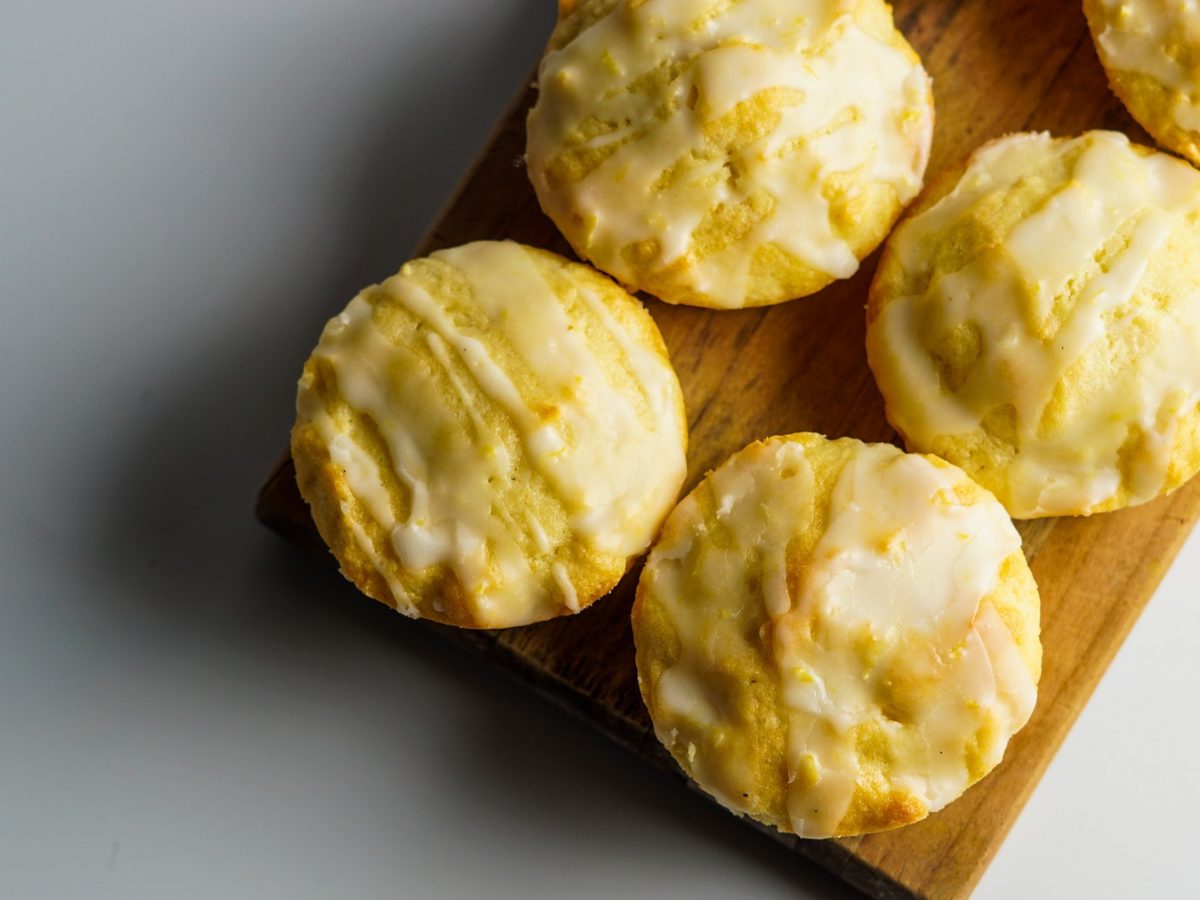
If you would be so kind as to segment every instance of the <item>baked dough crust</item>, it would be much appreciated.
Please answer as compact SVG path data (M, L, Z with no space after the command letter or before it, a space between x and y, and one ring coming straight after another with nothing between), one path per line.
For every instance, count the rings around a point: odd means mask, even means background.
M1010 736L1026 723L1034 705L1041 664L1038 592L1011 522L994 497L944 460L900 452L896 447L798 434L752 444L711 473L673 511L644 569L632 615L640 688L659 739L698 785L733 811L803 837L845 836L884 830L917 821L954 799L999 763Z
M506 628L578 611L609 591L653 539L679 493L686 471L686 425L681 391L656 325L638 301L599 273L547 252L509 242L481 242L438 252L405 265L397 276L366 290L328 324L301 377L291 446L299 487L344 574L366 594L409 615L465 627Z
M929 153L933 116L930 82L915 52L895 28L889 7L881 0L587 0L566 5L539 70L539 98L528 119L527 168L541 206L581 256L627 285L673 303L723 308L767 305L811 294L837 279L849 277L886 235L904 207L918 193Z
M867 357L886 404L887 417L913 450L934 453L960 466L998 497L1015 518L1096 513L1146 502L1181 486L1200 466L1200 173L1173 157L1134 144L1114 132L1090 132L1076 138L1055 139L1045 134L1017 134L988 143L963 162L934 179L886 244L868 299Z
M1200 165L1200 16L1182 0L1084 0L1083 6L1095 46L1114 92L1137 121L1163 146Z

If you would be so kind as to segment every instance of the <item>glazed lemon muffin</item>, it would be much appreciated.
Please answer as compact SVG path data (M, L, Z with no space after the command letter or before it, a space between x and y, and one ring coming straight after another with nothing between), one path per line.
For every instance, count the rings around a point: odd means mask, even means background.
M1137 121L1161 144L1200 165L1200 9L1193 0L1084 0L1084 8L1095 44L1114 91Z
M627 285L673 303L725 308L772 304L813 293L834 280L848 277L887 234L902 209L919 191L928 156L933 121L930 82L915 52L894 27L890 9L882 0L585 0L561 3L560 19L538 73L539 97L528 119L527 168L542 207L580 255Z
M732 810L802 837L821 838L879 831L918 821L954 800L1000 762L1009 738L1026 723L1035 704L1041 660L1038 593L1011 521L994 497L944 460L904 453L894 447L798 433L750 445L709 475L671 514L642 574L633 616L640 687L659 738L698 785Z
M300 490L344 574L365 593L407 615L465 627L497 628L518 625L578 611L609 591L651 542L678 495L685 473L686 426L680 389L657 328L640 303L599 273L550 253L509 242L482 242L442 251L406 264L397 275L361 293L327 325L301 376L291 445Z
M965 469L1019 518L1093 513L1145 502L1178 487L1200 467L1200 172L1173 157L1132 144L1120 133L1092 132L1070 140L1020 133L990 143L934 181L887 243L869 296L867 340L868 359L886 403L887 417L913 450L938 454Z

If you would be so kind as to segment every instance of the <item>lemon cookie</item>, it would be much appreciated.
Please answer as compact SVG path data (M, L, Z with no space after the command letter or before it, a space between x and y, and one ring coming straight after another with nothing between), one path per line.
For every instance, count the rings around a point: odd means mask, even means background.
M1054 139L1044 134L1018 134L986 144L961 166L939 177L888 241L869 297L867 355L885 401L888 418L912 449L937 454L961 466L1020 518L1093 513L1141 503L1174 489L1200 469L1200 174L1174 157L1131 144L1122 134L1092 131L1075 139Z
M1194 0L1084 0L1084 8L1096 47L1113 89L1137 121L1161 144L1200 164L1200 10Z
M467 627L505 628L578 611L609 591L653 539L679 492L685 473L686 426L680 389L657 328L640 303L599 273L550 253L509 242L482 242L442 251L406 264L397 275L361 293L327 325L300 379L292 449L299 485L318 527L346 576L368 595L411 616Z
M712 473L672 512L643 572L633 615L640 686L658 736L691 777L725 806L788 832L813 839L875 832L917 821L954 800L1000 762L1010 736L1023 726L1034 708L1041 661L1038 593L1011 521L994 497L949 463L884 446L799 433L750 445Z
M887 234L902 209L920 190L932 133L931 84L916 54L894 27L890 9L882 0L589 0L562 3L561 18L539 70L539 98L528 119L528 171L542 206L579 254L624 283L672 302L726 309L771 304L813 293L836 279L847 278Z

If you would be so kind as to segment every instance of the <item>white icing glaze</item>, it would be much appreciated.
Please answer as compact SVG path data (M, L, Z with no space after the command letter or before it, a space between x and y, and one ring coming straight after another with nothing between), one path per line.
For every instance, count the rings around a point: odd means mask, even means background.
M563 605L572 612L578 612L580 608L579 600L576 589L571 581L565 565L560 561L555 561L551 566L551 572L555 582L561 592Z
M1154 498L1164 486L1179 417L1200 403L1200 292L1170 298L1165 307L1152 300L1134 305L1148 263L1178 227L1200 207L1200 172L1167 155L1138 156L1123 135L1094 131L1071 141L1054 143L1047 135L1016 135L990 144L975 154L959 184L943 200L898 228L889 245L905 272L932 276L923 295L894 298L867 332L869 356L887 396L889 416L915 449L932 450L941 437L976 432L990 412L1009 403L1016 412L1016 455L1008 466L1008 493L994 485L1012 515L1022 517L1089 512L1113 497L1121 486L1122 453L1133 427L1148 437L1137 456L1124 462L1131 470L1131 504ZM1011 188L1039 164L1079 151L1072 176L1003 238L1002 252L982 255L952 273L934 269L927 252L935 235L947 233L976 206ZM1149 328L1152 350L1075 401L1065 424L1047 429L1044 416L1063 377L1088 353L1106 353L1104 342L1132 328ZM928 349L963 325L978 328L983 352L962 385L948 393ZM1062 322L1056 304L1064 295L1077 298Z
M627 283L638 283L635 271L621 256L622 249L646 241L659 241L658 267L664 269L688 256L694 288L721 306L738 307L745 303L750 264L756 248L775 244L821 273L842 279L856 272L859 259L834 226L821 187L833 174L853 172L858 184L890 184L903 204L919 192L933 130L928 77L914 58L863 30L852 15L856 4L839 0L741 0L732 4L689 0L649 0L635 7L626 2L544 58L539 72L540 98L529 119L529 169L543 206L560 225L582 215L583 231L566 229L579 250ZM711 150L705 129L767 89L793 92L774 128L747 146ZM699 260L690 248L695 230L718 210L732 208L766 193L774 207L741 239ZM545 170L555 154L576 141L596 119L611 125L582 144L590 149L619 145L600 165L576 183L551 185ZM644 76L677 64L684 68L664 87L648 93L625 89ZM680 163L699 164L668 186L662 177Z
M1200 59L1200 4L1195 0L1096 0L1096 6L1103 11L1103 28L1097 35L1097 45L1105 65L1114 70L1145 75L1163 85L1172 95L1171 115L1176 125L1189 131L1200 131L1200 85L1196 60ZM1178 47L1183 47L1193 61L1190 65L1180 58Z
M450 310L404 271L358 296L326 330L313 356L332 365L340 394L352 410L370 420L386 443L391 471L407 491L410 509L401 517L377 464L312 393L301 387L298 414L317 426L358 503L389 537L391 548L402 567L415 571L442 564L452 570L479 624L498 627L544 618L554 606L577 612L580 602L562 555L579 542L620 558L641 551L652 538L685 476L684 439L677 379L667 363L627 330L584 280L573 283L574 312L569 312L523 248L513 243L478 243L433 254L470 288L470 311ZM525 509L502 509L495 486L507 483L518 468L533 467L560 501L566 524L551 529ZM599 364L580 315L589 317L621 350L623 364L635 388L616 382ZM384 307L420 322L426 348L392 342L380 329L373 316ZM392 574L384 552L360 527L357 538L408 613L414 604ZM535 409L517 386L522 373L553 401ZM490 406L503 412L503 426L490 426L482 411Z
M775 651L788 707L802 714L792 716L789 764L793 773L806 766L812 783L793 785L789 809L797 835L820 838L832 834L851 804L861 766L852 731L863 724L883 728L895 764L888 773L895 784L914 794L932 813L960 795L972 781L961 750L989 720L995 721L1000 738L984 745L982 765L989 769L1000 761L1008 737L1026 722L1036 701L1036 687L1016 648L1014 638L990 604L979 602L996 587L1001 562L1020 549L1020 539L1001 506L991 501L966 506L954 499L954 485L965 480L958 470L938 469L922 457L902 454L888 445L865 447L844 469L833 492L828 528L815 549L795 605L776 620ZM892 682L909 685L919 703L896 721L881 700ZM809 632L813 620L821 622L819 637ZM918 692L916 683L937 687ZM864 654L879 657L865 665Z
M671 717L716 730L725 720L703 674L720 667L715 623L738 614L741 604L762 602L773 627L762 631L778 671L787 717L788 807L793 831L804 837L835 835L858 787L870 779L857 747L857 730L879 728L887 741L890 762L883 776L935 811L962 793L973 779L965 756L979 734L978 765L988 770L1000 760L1009 736L1026 723L1036 700L1036 687L1011 633L990 603L981 602L996 586L1002 561L1020 550L1020 539L1001 506L989 498L966 506L956 499L955 487L968 481L959 469L941 467L886 445L862 445L835 482L825 530L808 559L794 558L793 540L810 526L814 512L814 476L800 443L780 439L747 449L712 474L710 481L720 536L708 535L695 493L678 506L667 529L673 540L656 548L647 567L646 583L677 632L681 657L657 683L656 704ZM714 773L739 763L726 755L714 760L702 754L690 760L695 779L708 790L731 781ZM747 800L714 790L721 802L744 813ZM748 573L757 566L761 582Z

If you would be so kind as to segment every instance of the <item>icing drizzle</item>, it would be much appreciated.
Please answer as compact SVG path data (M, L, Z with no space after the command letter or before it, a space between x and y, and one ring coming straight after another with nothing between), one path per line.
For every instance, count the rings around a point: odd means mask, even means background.
M977 432L991 413L1010 406L1015 413L1015 454L1006 466L1006 485L983 471L978 474L1016 517L1088 513L1110 501L1124 487L1130 504L1153 499L1165 486L1180 418L1200 403L1200 291L1164 298L1147 297L1141 287L1147 268L1177 228L1194 227L1200 204L1200 173L1166 154L1137 155L1123 134L1092 132L1074 140L1054 141L1046 135L1021 134L996 141L977 152L954 191L897 230L889 245L906 274L929 286L918 296L897 297L886 303L868 331L869 356L887 397L889 415L914 448L953 455L939 444L943 437ZM1042 164L1075 156L1071 173L1033 213L1012 227L997 246L954 271L941 271L927 253L977 207L1012 189ZM1124 344L1148 347L1102 383L1082 385L1067 414L1049 422L1048 411L1064 378L1081 361ZM961 383L949 391L929 348L964 327L978 331L980 356Z
M705 517L695 493L680 504L667 531L675 540L657 546L647 567L646 583L676 629L682 656L653 687L660 710L711 730L722 724L721 697L705 690L704 671L714 665L714 624L746 601L763 603L772 626L761 631L779 675L787 722L788 811L793 832L806 838L835 836L859 789L869 789L879 775L933 812L952 800L1000 760L1009 737L1026 722L1036 701L1036 685L1010 631L986 597L997 586L1001 564L1020 549L1020 539L1001 506L989 498L964 506L954 489L967 481L962 472L885 445L861 445L835 481L825 530L808 557L796 557L795 541L814 521L814 474L800 441L776 439L744 450L709 477L715 519ZM691 752L692 775L708 790L727 783L715 770L737 768L740 761ZM880 734L887 747L886 763L863 753L861 738ZM729 807L745 812L745 799L718 788L714 793Z
M409 266L379 286L363 292L326 327L313 358L331 365L340 395L356 416L373 423L387 448L387 473L347 432L342 422L302 382L297 411L318 428L356 501L388 536L382 547L357 526L359 544L387 580L401 610L416 615L416 604L396 571L445 566L453 573L479 626L501 627L545 618L557 608L578 611L580 599L567 571L575 544L618 558L638 553L650 542L686 474L679 386L669 364L619 321L609 303L587 279L571 278L565 299L545 278L526 248L510 242L481 242L436 253L430 258L467 286L465 305L450 305L424 288ZM504 508L500 489L531 468L561 507L561 519L540 521L526 508ZM628 386L600 364L591 327L617 348ZM420 324L412 341L396 342L380 326L380 317L400 316ZM403 486L408 508L401 510L391 480Z
M708 0L647 0L641 3L622 2L563 46L548 51L539 70L540 97L529 118L528 167L542 204L581 252L626 283L638 284L637 270L623 254L631 247L656 244L655 270L687 261L692 289L718 306L744 306L754 250L773 244L830 278L845 278L857 271L858 257L833 221L823 188L832 176L852 173L854 184L890 184L902 204L916 196L927 160L932 127L928 78L916 57L865 31L854 16L858 4L842 0ZM744 103L768 91L787 94L775 126L742 146L713 146L717 125ZM761 207L771 207L743 237L699 257L693 243L698 230L713 217L742 206ZM568 147L608 155L586 175L573 182L552 181L548 172L556 155ZM637 87L659 77L668 83L647 91Z
M1106 65L1115 70L1145 75L1162 85L1173 95L1170 114L1176 125L1187 131L1200 131L1200 17L1200 4L1195 0L1096 0L1096 5L1104 12L1103 27L1097 35L1097 43Z

